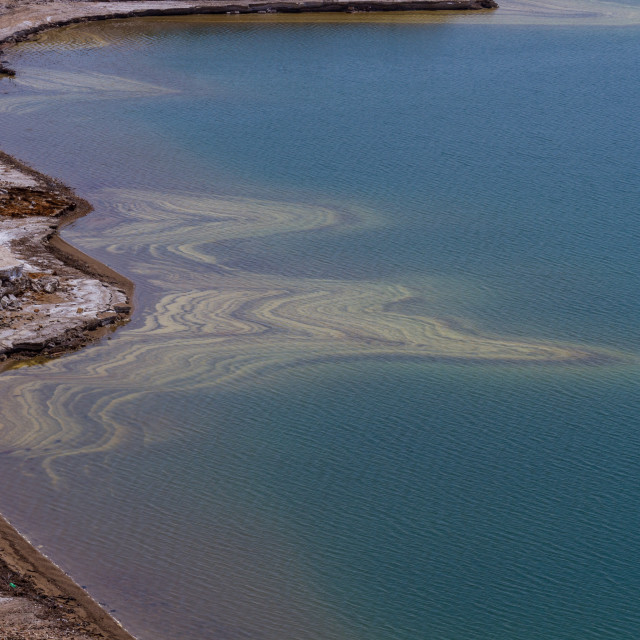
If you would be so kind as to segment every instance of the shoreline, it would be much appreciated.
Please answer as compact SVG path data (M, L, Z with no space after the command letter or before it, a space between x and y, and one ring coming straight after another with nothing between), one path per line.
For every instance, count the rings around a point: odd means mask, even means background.
M8 331L0 339L0 372L15 365L17 361L39 356L52 357L77 349L101 337L131 319L133 283L65 242L58 234L61 228L92 210L92 206L61 183L30 168L15 158L0 151L0 264L6 296L0 296L3 311L2 326L10 315ZM132 636L83 589L51 560L41 553L5 519L0 515L0 622L3 632L22 640L36 640L109 638L113 640L135 640ZM0 48L26 39L44 30L85 21L142 16L208 13L258 13L320 11L458 10L496 8L495 0L422 0L405 2L390 0L335 2L169 2L70 3L56 2L45 5L23 5L0 15ZM0 62L0 77L14 75L14 71ZM83 287L73 286L78 279L88 291L88 295L79 295ZM89 310L84 308L90 299L95 303ZM66 308L67 313L58 313L61 306ZM75 317L69 305L76 307ZM44 330L42 319L51 333Z
M133 282L65 242L58 234L59 229L92 211L92 206L59 182L30 168L0 150L0 273L3 292L13 289L15 299L1 309L0 328L0 373L22 361L42 357L49 359L75 350L98 339L130 320ZM132 636L83 589L79 586L50 559L41 553L5 519L0 515L0 629L10 638L18 640L92 639L135 640ZM2 295L0 305L8 298ZM39 323L50 320L46 327Z
M135 640L132 636L83 589L78 585L51 560L40 552L4 518L0 515L0 622L2 631L10 638L25 640L45 640L60 638L83 640L102 638L113 640Z
M39 356L54 357L77 349L99 338L130 320L133 282L66 243L58 234L61 228L92 211L92 206L59 182L33 170L0 151L0 306L2 313L0 324L0 371L11 367L15 362Z
M0 56L4 47L26 40L42 31L78 23L122 18L194 15L223 15L293 13L342 13L428 11L479 11L495 9L499 7L495 0L301 0L297 1L279 0L268 0L260 2L249 0L125 0L110 2L102 2L58 0L44 4L32 3L28 0L24 4L20 4L3 14L0 2ZM0 77L14 75L14 70L0 62Z

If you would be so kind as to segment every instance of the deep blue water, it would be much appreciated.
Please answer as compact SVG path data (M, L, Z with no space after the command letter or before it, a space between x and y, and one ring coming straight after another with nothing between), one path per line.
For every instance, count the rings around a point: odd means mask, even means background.
M22 369L0 381L24 398L40 423L81 432L64 445L79 451L95 434L118 433L111 446L56 459L57 486L40 471L40 457L15 453L3 472L24 482L29 497L8 498L0 507L90 589L117 609L124 623L143 638L220 638L416 640L567 640L636 638L640 625L638 553L640 542L638 463L639 230L640 109L638 29L427 24L233 24L194 19L106 23L58 33L45 44L22 46L15 63L24 78L91 71L143 81L175 92L124 98L103 89L70 98L55 86L40 105L43 86L8 85L6 99L33 98L39 108L2 111L3 148L66 181L96 205L96 212L70 227L64 237L136 280L138 305L134 322L101 345L39 368ZM211 267L181 251L186 235L149 223L148 234L126 237L136 212L117 209L127 193L108 189L139 189L188 196L254 198L367 211L378 223L226 240L195 226L186 234L221 265L288 285L292 278L404 284L415 292L410 309L494 334L615 348L626 360L605 366L456 364L394 358L337 359L275 367L259 378L218 384L214 342L189 352L199 325L166 342L144 323L161 315L159 301L165 292L198 290ZM83 32L99 34L110 46L79 47Z

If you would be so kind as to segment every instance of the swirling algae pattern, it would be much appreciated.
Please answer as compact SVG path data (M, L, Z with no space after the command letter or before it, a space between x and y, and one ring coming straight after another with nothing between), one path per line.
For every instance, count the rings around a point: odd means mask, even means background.
M16 396L0 407L4 453L41 458L52 479L57 477L55 463L72 454L105 452L135 442L145 445L171 437L171 429L158 415L152 420L135 416L139 407L148 404L147 394L163 394L176 390L237 390L269 379L270 375L285 368L321 362L368 358L404 358L484 363L595 363L611 355L589 348L492 336L456 328L438 318L401 313L398 303L416 296L406 285L376 282L286 277L229 267L215 257L215 241L315 230L382 227L383 218L365 209L315 206L269 201L118 189L105 190L94 198L99 209L111 206L118 221L88 244L108 246L109 253L133 255L134 280L146 280L159 294L136 327L120 329L112 343L88 349L79 369L71 356L47 364L45 377L22 371L3 374L4 393Z
M96 72L69 72L50 69L44 70L25 67L13 82L26 91L18 95L4 96L0 102L0 113L27 113L50 108L53 102L63 103L96 100L117 100L148 97L175 93L175 90L137 80Z

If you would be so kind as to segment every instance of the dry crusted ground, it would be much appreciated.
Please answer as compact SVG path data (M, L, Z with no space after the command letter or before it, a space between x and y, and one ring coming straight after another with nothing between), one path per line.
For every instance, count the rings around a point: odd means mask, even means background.
M89 207L63 187L43 176L31 173L0 154L0 360L32 357L36 355L54 356L86 344L126 320L130 310L130 284L87 256L83 256L66 245L55 233L61 224L88 211Z
M6 12L11 9L21 6L37 5L42 4L46 4L47 0L34 0L36 1L28 0L0 0L0 12Z

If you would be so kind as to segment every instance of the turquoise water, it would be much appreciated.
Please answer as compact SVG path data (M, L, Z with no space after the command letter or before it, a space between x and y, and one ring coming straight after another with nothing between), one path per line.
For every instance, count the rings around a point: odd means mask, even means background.
M639 411L639 109L637 28L432 24L248 23L188 18L98 24L57 31L12 53L19 79L0 85L1 148L64 180L95 205L97 211L66 229L64 238L136 281L134 322L99 345L50 363L2 374L3 477L21 490L2 498L0 508L142 638L374 639L379 640L636 638L640 617L637 602ZM611 351L619 358L602 365L450 360L407 349L366 350L359 309L346 332L323 343L300 305L278 316L250 305L256 290L289 301L331 291L325 308L309 307L328 332L344 321L349 299L386 297L395 286L405 292L387 306L409 317L435 317L466 333ZM290 212L276 231L259 231L260 219ZM321 211L337 212L340 224L306 224ZM259 212L245 231L244 211ZM222 318L219 308L245 300ZM235 211L242 221L228 231Z

